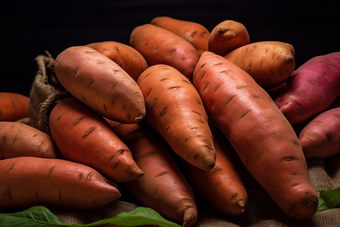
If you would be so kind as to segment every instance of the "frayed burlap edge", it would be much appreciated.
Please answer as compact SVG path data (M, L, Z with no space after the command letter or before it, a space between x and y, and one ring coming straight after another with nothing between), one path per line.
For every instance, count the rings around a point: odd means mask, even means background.
M35 58L38 68L37 72L32 85L30 92L29 115L29 122L26 118L24 121L30 125L44 132L49 135L51 135L49 128L49 115L54 106L60 101L65 98L71 96L61 85L58 80L55 74L54 69L54 63L55 61L51 55L47 50L45 55L40 55Z

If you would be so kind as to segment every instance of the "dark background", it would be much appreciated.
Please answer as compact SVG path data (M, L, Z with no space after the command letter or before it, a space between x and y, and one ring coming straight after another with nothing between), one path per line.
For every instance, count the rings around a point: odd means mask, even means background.
M17 3L13 1L7 1L10 3L1 3L0 13L1 33L1 71L0 92L16 92L28 95L37 67L34 58L48 51L55 57L63 50L70 46L77 45L83 45L94 42L111 40L129 44L129 37L133 28L139 25L149 23L155 16L169 16L177 19L193 21L203 24L210 32L213 27L224 20L230 19L243 23L248 30L252 42L270 40L282 41L292 44L295 49L297 67L312 57L340 50L340 16L337 1L278 1L250 0L244 1L212 0L208 1L160 0L149 0L73 1L27 1L27 3Z

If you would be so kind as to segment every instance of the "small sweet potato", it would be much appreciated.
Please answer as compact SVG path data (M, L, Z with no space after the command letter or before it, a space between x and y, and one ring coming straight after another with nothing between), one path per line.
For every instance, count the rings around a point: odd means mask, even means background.
M224 56L228 60L235 64L242 69L252 76L259 85L266 90L270 89L277 86L286 80L290 77L295 68L295 49L291 44L283 42L275 41L260 41L256 42L247 44L235 49Z
M192 78L191 77L198 60L198 55L195 47L186 40L172 32L165 29L152 24L144 24L134 28L131 33L130 38L130 45L142 54L147 61L150 66L157 64L164 64L169 65L175 68L188 78Z
M199 55L203 52L207 50L208 50L208 45L210 32L209 31L206 27L199 23L191 21L176 19L171 17L165 16L160 16L152 19L151 24L161 27L174 33L185 39L195 47Z
M321 113L315 117L309 122L305 126L300 133L299 138L301 144L306 158L325 158L330 157L334 155L340 154L340 107L327 110Z
M0 135L1 139L0 148L0 159L4 159L16 157L27 156L47 158L61 158L61 155L53 140L50 136L43 132L29 125L17 122L8 122L4 121L0 123Z
M208 50L222 56L224 56L233 50L242 46L246 45L250 43L250 37L247 28L240 22L232 20L224 20L215 26L211 32L209 37L208 46Z
M16 121L24 118L29 117L29 97L26 96L18 93L8 92L0 92L0 121Z

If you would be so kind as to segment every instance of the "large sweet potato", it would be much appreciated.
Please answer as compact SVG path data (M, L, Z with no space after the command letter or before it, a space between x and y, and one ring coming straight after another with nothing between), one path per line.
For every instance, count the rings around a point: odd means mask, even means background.
M5 212L30 208L32 206L41 205L49 207L47 208L70 210L89 210L101 207L109 203L118 199L121 195L115 183L107 179L91 167L61 159L49 159L37 157L18 157L0 160L0 191L1 195L0 210Z
M72 95L100 114L110 119L128 123L134 123L143 119L145 115L145 106L143 96L138 86L132 77L128 74L116 63L107 57L90 47L84 46L74 46L66 49L57 56L54 67L56 75L62 86Z
M247 73L228 60L211 52L203 52L194 73L193 82L202 98L205 107L211 119L227 138L248 170L278 206L292 218L297 219L307 219L313 216L317 210L318 198L313 188L308 174L306 160L297 136L291 125L278 108L265 90Z

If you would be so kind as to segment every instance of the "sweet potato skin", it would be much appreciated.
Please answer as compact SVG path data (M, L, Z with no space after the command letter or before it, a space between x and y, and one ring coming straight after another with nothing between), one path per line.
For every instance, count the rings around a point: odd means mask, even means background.
M291 78L289 79L286 87L280 95L274 99L275 102L279 108L292 125L302 123L308 120L325 110L340 96L340 52L334 52L328 54L317 56L310 59L293 72Z
M115 183L105 178L95 170L88 166L72 162L62 159L51 159L36 157L18 157L0 160L0 191L2 195L0 206L0 211L16 211L28 208L37 205L47 206L48 208L70 210L79 210L83 211L98 208L118 199L121 195Z
M250 37L247 28L240 22L232 20L224 20L215 26L212 30L209 36L208 46L208 50L222 56L224 56L233 50L248 44L250 43Z
M23 123L16 122L2 121L0 124L0 137L2 138L2 142L0 144L0 160L10 158L25 156L39 157L46 158L63 158L51 137L45 133L33 127Z
M143 97L139 88L135 81L116 63L107 57L90 47L84 46L73 46L67 48L57 56L54 67L56 75L62 86L73 96L100 114L110 119L128 123L135 123L144 118L145 114L145 106Z
M306 158L326 158L330 157L334 155L340 154L340 107L327 110L319 114L306 124L302 130L299 135L299 139L303 149Z
M168 219L179 223L184 227L189 227L196 223L198 212L194 195L190 186L187 182L170 153L172 151L162 137L144 121L134 124L122 124L108 120L113 129L122 140L129 146L138 166L143 170L144 174L141 178L124 183L123 185L135 198L145 206L152 208Z
M224 216L236 216L240 215L245 211L248 201L248 195L243 181L237 171L238 167L235 165L235 161L230 152L232 150L230 145L224 135L211 125L214 138L214 144L216 152L216 160L214 168L208 171L196 168L188 163L183 161L178 162L181 170L186 177L197 197L203 200L213 210L218 214Z
M208 117L201 99L197 91L190 81L174 67L162 64L151 66L141 74L137 82L140 87L145 98L146 108L148 113L146 116L145 121L159 133L168 143L174 151L177 154L185 160L198 168L208 170L213 168L215 160L215 151L212 136L207 119Z
M124 70L136 81L141 73L148 67L148 64L144 57L135 49L128 45L115 41L104 41L92 43L85 45L94 49L109 58L115 62Z
M65 159L90 166L98 171L106 177L116 182L123 182L135 179L143 175L143 173L134 161L130 150L112 130L109 124L98 114L75 98L71 97L61 100L52 110L49 119L49 124L52 137L61 153Z
M208 29L203 25L196 22L178 19L167 16L159 16L152 19L150 23L157 26L161 27L172 32L186 40L193 45L196 49L199 55L204 51L208 50L208 45L210 33Z
M187 77L191 78L193 72L198 60L198 55L196 50L194 46L184 39L173 33L167 30L152 24L144 24L134 28L131 33L129 42L131 46L141 53L147 61L150 66L157 64L164 64L169 65L175 68Z
M228 60L235 64L242 69L252 76L257 83L263 88L267 90L279 85L290 77L296 66L295 61L295 51L294 47L290 44L285 42L275 41L260 41L258 42L250 43L235 49L224 56Z
M29 97L22 94L11 92L0 92L0 121L16 121L24 118L29 117Z
M283 211L287 213L293 219L307 219L313 216L317 209L318 198L316 193L312 188L307 169L306 161L301 146L293 128L264 89L260 87L250 75L226 59L211 52L204 52L201 57L194 74L193 82L201 96L208 113L214 123L228 139L246 167L262 187Z

